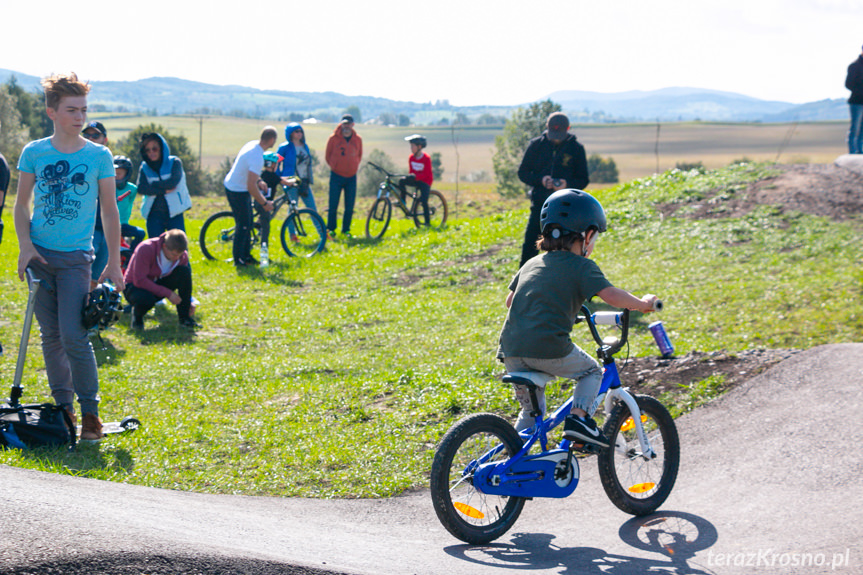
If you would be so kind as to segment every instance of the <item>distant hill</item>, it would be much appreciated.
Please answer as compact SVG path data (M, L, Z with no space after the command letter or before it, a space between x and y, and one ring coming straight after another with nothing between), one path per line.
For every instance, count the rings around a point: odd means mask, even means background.
M549 99L561 104L565 110L575 114L580 112L612 117L617 121L692 121L767 122L838 120L848 118L847 106L838 106L844 100L826 100L830 105L823 102L799 105L778 101L767 101L729 92L689 88L668 88L654 91L632 91L609 94L585 91L561 91L550 94Z
M460 114L473 123L484 117L487 122L507 117L515 107L487 106L458 107L450 105L447 101L423 103L392 100L369 96L349 96L334 92L296 92L258 89L233 85L222 86L168 77L154 77L131 82L93 81L90 102L91 108L100 111L169 114L214 114L285 119L292 115L304 118L310 116L331 122L350 106L358 106L364 121L378 118L385 123L409 122L415 124L430 124L453 119ZM658 90L605 93L585 91L556 91L546 97L562 106L574 123L710 121L733 122L770 122L848 120L848 109L843 99L827 100L799 105L778 101L767 101L729 92L691 88L676 87ZM0 83L4 83L14 74L19 85L29 90L39 90L39 78L0 68Z

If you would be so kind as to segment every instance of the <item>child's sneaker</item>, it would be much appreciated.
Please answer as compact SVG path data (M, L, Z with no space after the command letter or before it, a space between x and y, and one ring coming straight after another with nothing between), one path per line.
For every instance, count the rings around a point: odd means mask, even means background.
M297 235L295 234L291 234L290 237L290 241L294 243L299 243L299 239Z
M565 419L564 436L568 440L581 443L588 443L605 447L609 447L609 441L597 427L595 421L591 418L581 418L573 414L569 414Z

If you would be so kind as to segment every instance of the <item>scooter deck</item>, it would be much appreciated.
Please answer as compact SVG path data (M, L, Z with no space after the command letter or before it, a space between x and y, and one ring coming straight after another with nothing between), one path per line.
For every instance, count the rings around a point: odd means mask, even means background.
M141 426L140 422L137 418L131 417L124 417L121 421L107 422L102 422L102 431L104 435L113 435L133 432ZM77 429L78 438L80 436L82 426L78 424Z

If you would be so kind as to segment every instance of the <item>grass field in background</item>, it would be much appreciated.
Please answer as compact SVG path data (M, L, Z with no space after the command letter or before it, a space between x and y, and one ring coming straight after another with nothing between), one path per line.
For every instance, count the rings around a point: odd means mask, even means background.
M130 331L128 317L104 334L107 350L99 351L103 419L137 415L144 425L139 431L70 453L60 450L0 451L0 463L144 485L200 492L322 497L388 496L426 485L435 443L456 419L471 412L490 411L513 417L517 410L509 389L494 378L503 370L494 357L508 283L517 266L527 209L523 201L501 202L493 192L476 189L464 205L463 215L441 231L417 230L400 217L379 243L355 239L328 244L326 253L312 259L290 259L274 249L271 267L238 272L227 263L205 261L194 243L191 250L196 296L201 302L198 332L179 331L172 305L148 315L144 333ZM598 192L609 215L609 231L599 240L594 257L614 284L637 293L656 292L667 304L660 316L635 316L630 355L639 356L657 353L646 323L662 318L678 353L765 347L797 347L863 340L863 271L863 221L859 218L840 223L763 206L742 218L699 220L658 217L657 202L697 203L711 190L738 195L748 182L769 176L769 165L729 167L709 174L669 172ZM2 381L11 384L26 299L25 286L14 276L17 248L9 210L4 211L7 232L0 247L0 288L5 293L0 316L0 338L7 353L0 359ZM24 377L26 402L49 400L37 331L34 327ZM218 207L218 197L197 204L186 223L193 241L208 210ZM588 332L578 326L573 341L593 350ZM549 405L558 403L569 387L552 384Z
M706 168L717 169L743 157L759 161L801 162L828 163L847 151L845 141L848 122L832 122L789 124L731 124L687 122L660 125L658 171L656 154L657 124L591 124L574 126L573 131L589 153L614 158L623 182L671 169L678 163L702 162ZM483 171L493 177L492 159L495 136L502 133L502 127L467 126L454 129L442 126L392 127L360 124L355 127L363 139L366 156L375 148L385 151L399 166L406 165L409 148L403 137L419 132L429 137L428 153L441 152L444 170L443 182L454 182L457 165L460 176ZM181 116L148 117L125 115L93 114L106 124L111 140L123 137L136 127L152 122L162 125L171 132L185 135L197 155L200 141L204 168L216 169L226 156L234 157L243 144L258 137L266 121L223 117L205 117L202 123L193 117ZM334 124L308 124L304 126L309 145L323 162L327 139L333 131ZM281 143L285 124L277 124Z

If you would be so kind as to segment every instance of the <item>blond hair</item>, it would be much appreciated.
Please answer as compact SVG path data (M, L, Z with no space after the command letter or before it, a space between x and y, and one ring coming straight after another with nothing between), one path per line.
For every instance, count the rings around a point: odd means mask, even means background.
M63 97L71 97L86 96L89 92L90 88L89 84L80 81L75 73L72 72L68 74L55 74L41 80L41 84L44 89L46 106L57 110Z

